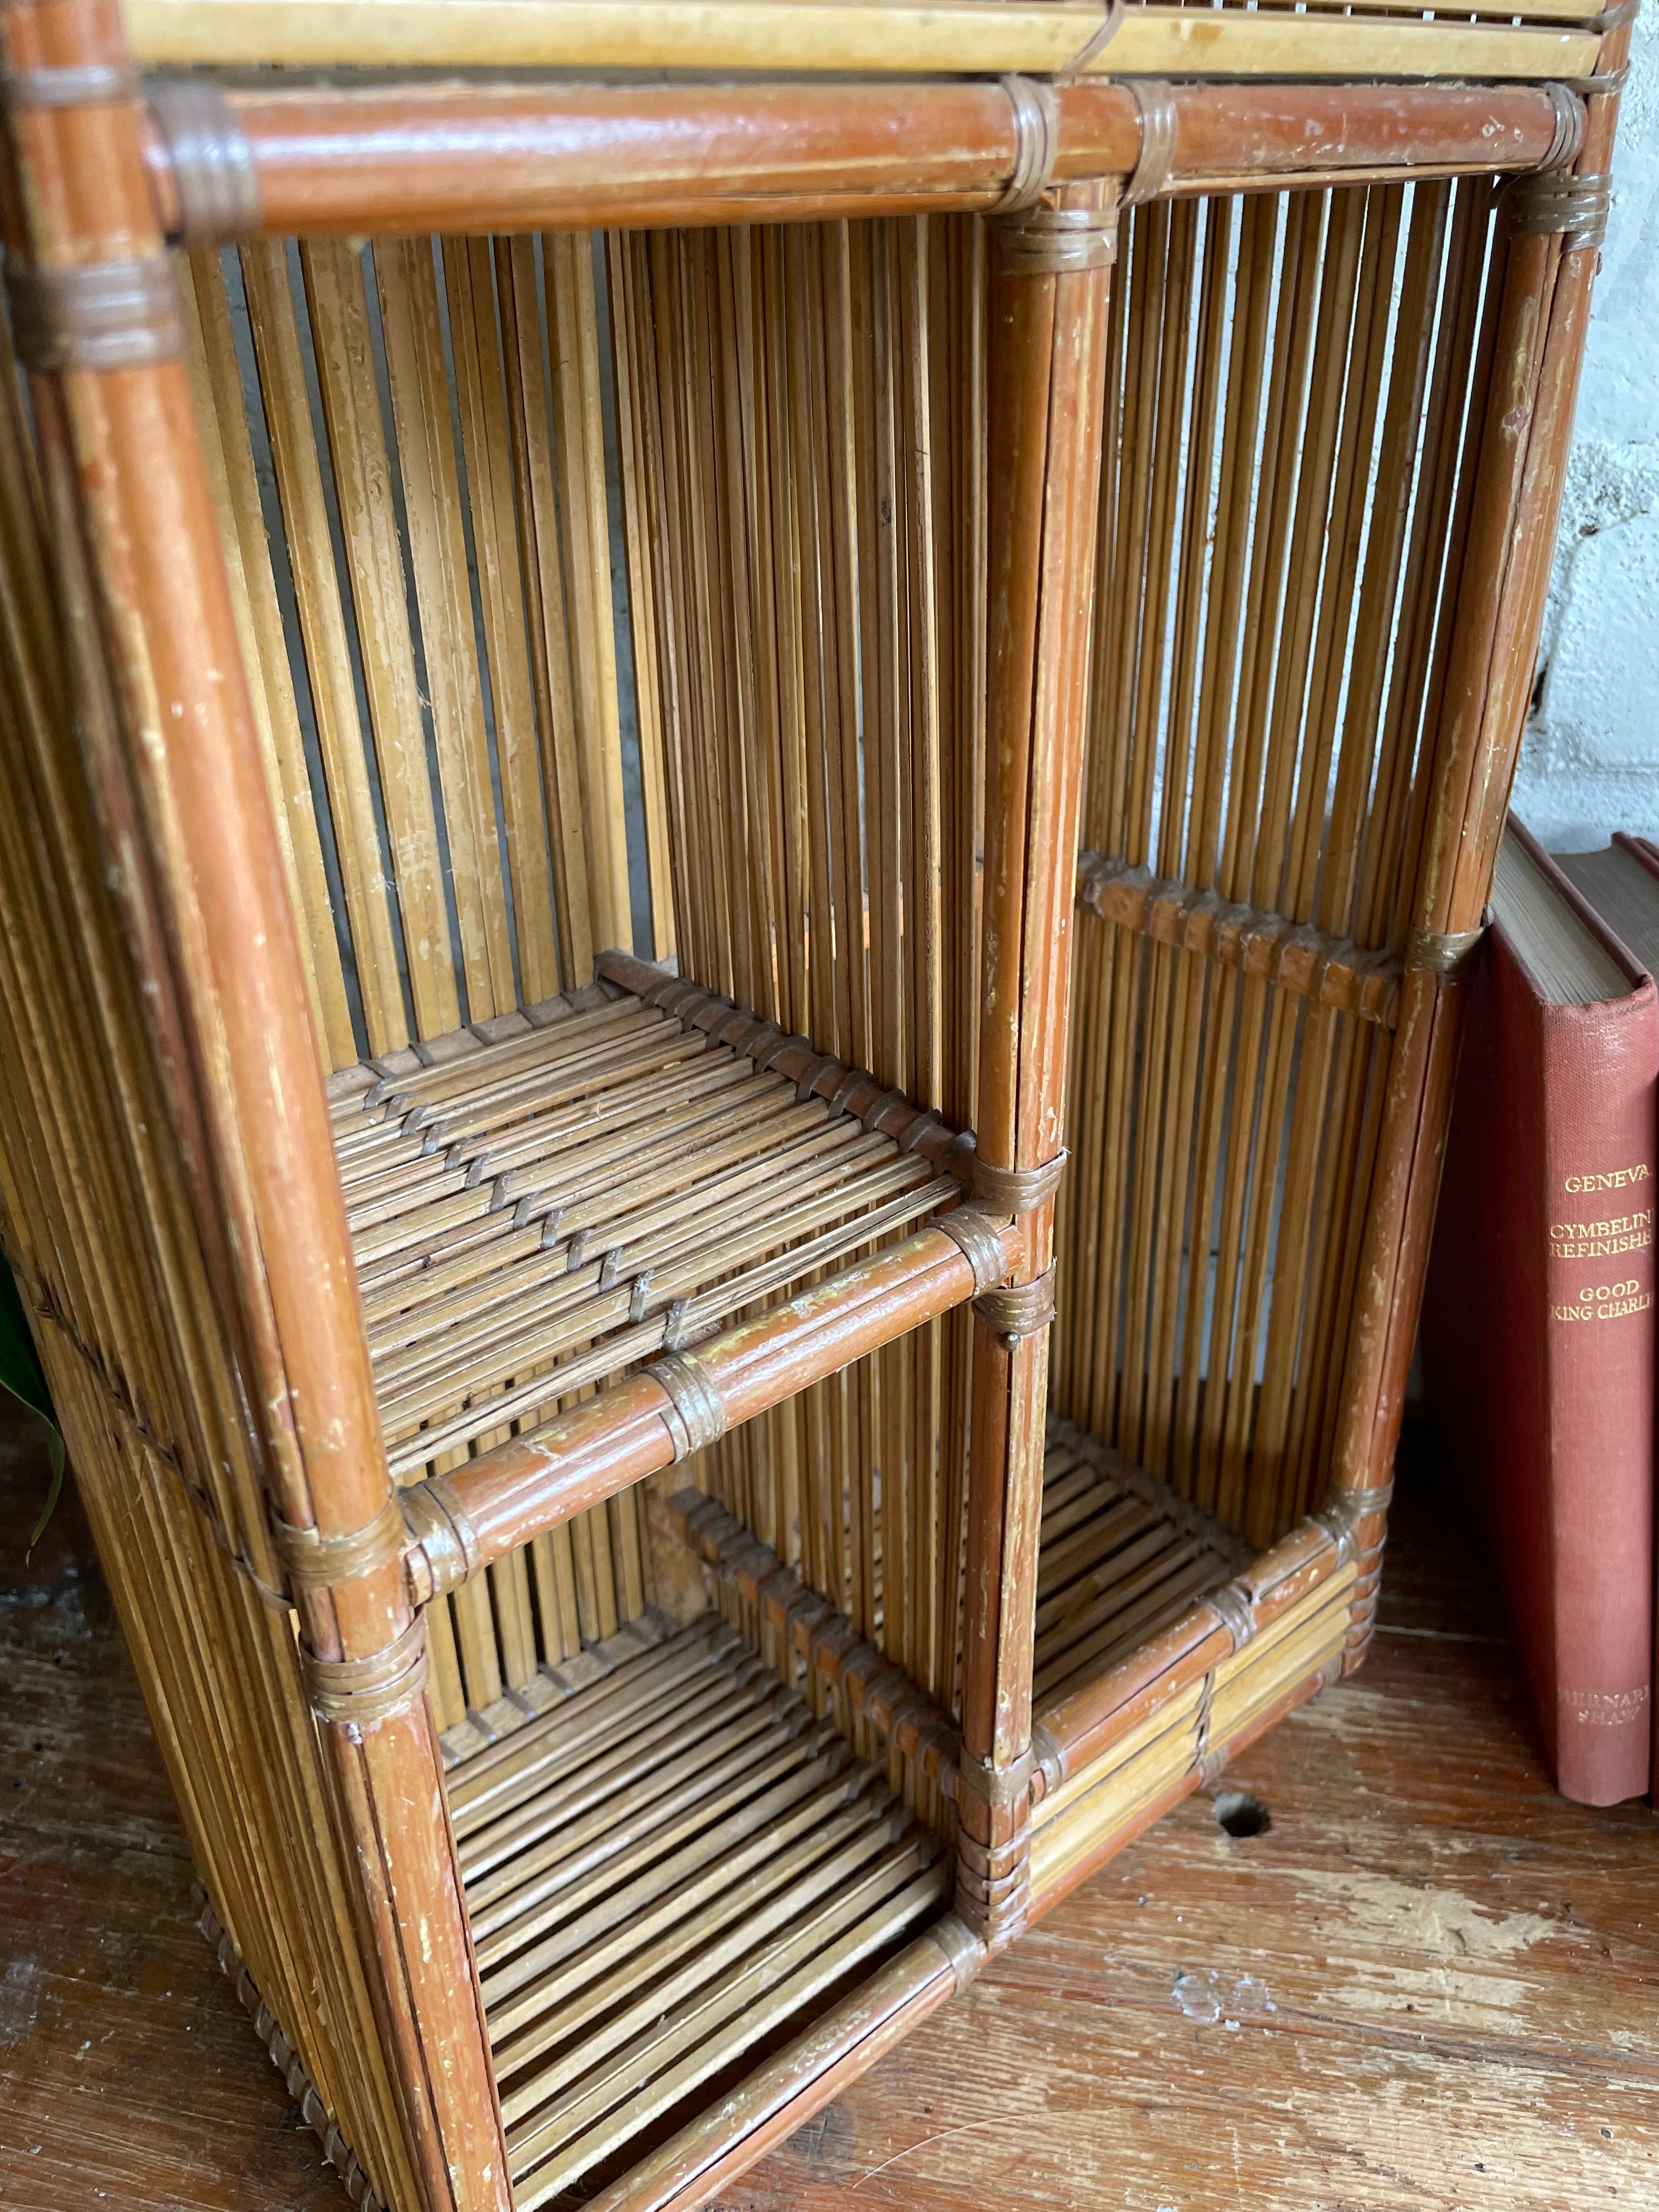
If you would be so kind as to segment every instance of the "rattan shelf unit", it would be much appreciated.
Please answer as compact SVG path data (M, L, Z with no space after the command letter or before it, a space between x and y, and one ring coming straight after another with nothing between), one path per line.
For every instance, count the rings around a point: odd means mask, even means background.
M1391 6L743 5L14 0L4 11L9 374L0 423L0 1188L4 1231L208 1896L203 1926L354 2198L403 2212L693 2207L827 2100L1121 1844L1364 1652L1455 1047L1459 975L1478 927L1536 647L1630 12L1581 0L1435 15Z

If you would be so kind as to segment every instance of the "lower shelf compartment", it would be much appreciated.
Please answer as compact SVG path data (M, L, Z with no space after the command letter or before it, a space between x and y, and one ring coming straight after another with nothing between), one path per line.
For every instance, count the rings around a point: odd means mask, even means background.
M1037 1808L1033 1827L1031 1872L1033 1914L1041 1914L1203 1782L1216 1780L1231 1756L1339 1674L1353 1597L1354 1571L1351 1563L1318 1583L1239 1651L1184 1683L1168 1679L1142 1718L1102 1749Z
M954 1881L951 1856L837 1735L712 1613L634 1656L449 1772L447 1785L507 2135L510 2173L519 2212L579 2197L660 2137L700 2089L730 2075L738 2061L807 2019L822 2001L945 1908Z
M1080 1678L1103 1673L1175 1620L1192 1604L1228 1582L1251 1558L1249 1547L1207 1515L1066 1420L1050 1417L1044 1469L1036 1625L1034 1700L1040 1705L1059 1698Z
M1307 1520L1260 1556L1209 1516L1066 1420L1050 1417L1045 1463L1036 1620L1035 1723L1047 1743L1046 1784L1033 1813L1030 1911L1037 1917L1196 1787L1215 1781L1236 1751L1342 1673L1358 1569L1340 1514Z

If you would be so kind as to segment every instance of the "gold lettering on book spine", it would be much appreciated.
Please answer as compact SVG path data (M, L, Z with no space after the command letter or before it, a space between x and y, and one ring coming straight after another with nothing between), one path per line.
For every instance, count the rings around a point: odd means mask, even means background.
M1633 1279L1608 1285L1586 1285L1580 1290L1575 1301L1551 1304L1549 1311L1551 1320L1564 1322L1620 1321L1652 1310L1654 1294Z
M1576 1722L1603 1726L1625 1725L1639 1719L1649 1704L1649 1688L1644 1684L1627 1692L1605 1692L1589 1690L1563 1690L1561 1698Z
M1655 1211L1651 1208L1595 1221L1551 1223L1548 1232L1552 1258L1577 1261L1614 1257L1627 1252L1650 1250L1654 1243Z

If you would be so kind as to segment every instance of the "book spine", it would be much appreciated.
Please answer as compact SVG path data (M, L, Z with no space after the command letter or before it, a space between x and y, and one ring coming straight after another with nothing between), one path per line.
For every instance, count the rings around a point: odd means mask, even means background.
M1650 1772L1650 1796L1659 1805L1659 1579L1656 1578L1651 1707L1652 1730ZM1632 856L1650 876L1659 880L1659 845L1650 839L1615 832L1612 842ZM1659 1479L1659 1405L1656 1405L1654 1443L1656 1459L1656 1477ZM1659 1397L1659 1334L1656 1334L1656 1395ZM1656 1123L1659 1123L1659 1076L1656 1076ZM1659 1492L1656 1495L1656 1537L1659 1540ZM1659 1333L1659 1316L1656 1317L1656 1331ZM1659 1158L1653 1164L1659 1172Z
M1564 1795L1592 1804L1616 1802L1648 1789L1652 1737L1655 1359L1655 1068L1659 1060L1659 1012L1650 981L1629 997L1594 1006L1541 1007L1543 1265L1547 1495L1554 1638L1554 1732L1559 1785Z

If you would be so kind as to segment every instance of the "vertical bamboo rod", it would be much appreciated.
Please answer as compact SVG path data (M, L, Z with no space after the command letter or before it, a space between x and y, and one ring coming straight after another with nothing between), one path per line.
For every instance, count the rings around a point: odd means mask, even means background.
M1110 241L1115 240L1117 185L1066 187L1053 220L1014 220L993 240L989 283L988 640L986 835L981 1020L976 1123L981 1158L997 1169L1038 1170L1060 1153L1074 871L1081 785L1088 633L1098 498ZM1047 1361L1046 1329L1006 1338L981 1321L975 1339L963 1708L964 1796L961 1806L960 1909L988 1942L1005 1942L1023 1923L1029 1873L1030 1686ZM1051 1264L1053 1196L1024 1212L1025 1252L1015 1280L1032 1282Z
M382 866L378 824L357 706L342 595L335 566L319 459L313 439L304 363L286 253L280 244L262 241L243 248L240 268L275 479L289 553L289 565L316 732L324 768L346 916L370 1053L378 1054L402 1048L410 1035L398 969L397 908Z
M551 841L555 899L564 981L572 989L592 979L594 943L565 586L561 556L556 459L551 447L542 339L543 295L532 239L517 237L494 240L496 300L504 360L512 477L517 507L520 567L529 637L531 671L541 747L544 795Z
M637 293L631 244L620 232L611 232L606 240L611 363L621 479L623 490L623 523L641 786L641 811L653 932L652 957L661 962L676 951L668 843L667 803L660 715L662 702L655 599L661 584L650 553L648 515L640 511L648 465L645 450L647 403L639 382L646 369L636 325Z
M417 1035L429 1037L458 1026L460 1007L436 832L434 805L426 754L403 561L374 362L365 278L360 257L346 241L302 242L300 255L367 702L394 875Z
M590 234L555 233L544 237L552 407L556 427L561 530L566 570L573 692L592 935L596 949L633 946L623 785L600 387L597 309Z
M478 1021L514 1007L515 992L472 610L436 266L430 240L381 240L372 254L406 526L406 556L414 586L427 702L433 726L468 1019Z
M204 449L212 477L253 704L271 784L277 829L291 876L295 908L304 918L313 1016L330 1068L353 1063L357 1054L322 857L320 840L265 532L228 300L217 257L198 252L179 269L181 296Z
M553 995L560 987L557 933L552 902L548 814L544 805L526 617L526 581L520 568L501 333L497 319L491 242L485 237L444 241L442 264L456 411L459 424L491 702L522 996L530 1003Z

